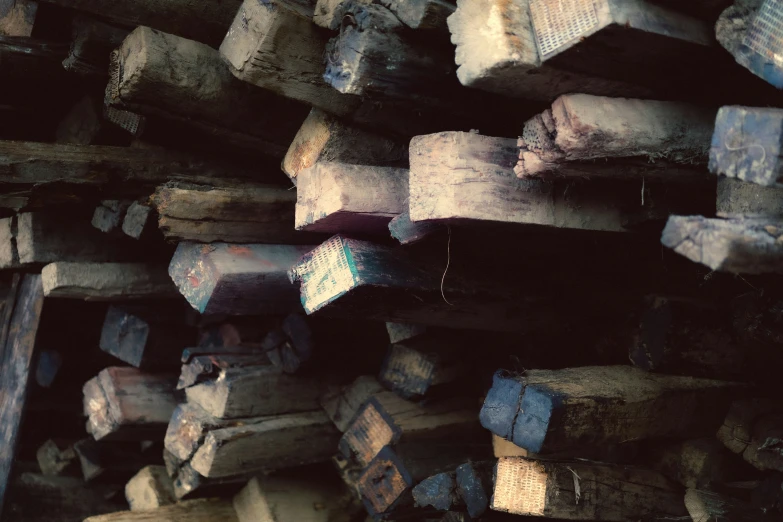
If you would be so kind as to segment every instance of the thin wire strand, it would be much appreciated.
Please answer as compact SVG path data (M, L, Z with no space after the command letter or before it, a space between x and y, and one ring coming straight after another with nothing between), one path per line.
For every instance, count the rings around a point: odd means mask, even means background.
M442 297L445 302L451 306L455 306L447 300L445 296L444 289L445 278L449 268L450 262L450 250L451 234L451 230L450 225L447 225L448 232L447 255L447 264L442 277L441 284L441 291Z

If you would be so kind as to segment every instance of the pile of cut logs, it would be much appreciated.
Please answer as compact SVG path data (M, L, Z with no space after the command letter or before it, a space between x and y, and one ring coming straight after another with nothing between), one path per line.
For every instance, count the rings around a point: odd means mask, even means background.
M783 406L779 399L783 350L783 10L779 0L355 0L0 0L0 512L3 522L347 522L382 521L439 522L550 520L739 522L783 520Z

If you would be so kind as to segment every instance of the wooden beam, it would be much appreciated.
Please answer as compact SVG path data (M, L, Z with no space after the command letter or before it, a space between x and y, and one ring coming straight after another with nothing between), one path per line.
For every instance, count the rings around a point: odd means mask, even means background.
M765 186L779 186L783 172L783 167L778 158L783 140L783 110L771 108L757 108L737 106L725 106L718 111L710 152L709 170L713 173Z
M386 322L386 328L389 338L389 343L394 344L415 339L426 334L428 329L426 325L408 323Z
M103 200L96 208L93 214L92 223L94 227L102 232L116 235L120 229L126 212L132 201L122 200Z
M192 307L203 314L253 315L273 312L280 313L300 310L301 306L298 302L296 288L286 280L286 273L301 257L313 248L309 246L246 244L234 245L223 243L206 245L184 242L179 244L169 267L169 275Z
M443 231L444 227L440 224L421 221L415 223L411 221L407 207L402 213L395 217L389 222L388 227L391 236L403 245L413 244L432 236L438 232Z
M206 478L192 468L191 464L187 461L179 470L174 481L174 487L176 496L180 501L201 498L229 497L234 495L239 492L242 488L257 473L248 473L229 477L213 478Z
M87 518L83 522L146 522L152 520L159 522L239 522L231 501L223 499L197 499L182 502L168 506L164 506L149 512L143 511L133 511L119 512Z
M87 427L88 431L97 440L151 440L164 435L170 418L178 401L175 391L175 380L172 376L145 374L134 368L110 367L100 372L97 376L86 383L84 387L84 414L89 417Z
M34 0L3 0L0 3L0 36L13 37L29 37L31 36L38 9L38 2Z
M716 208L718 217L731 219L754 218L778 218L783 217L783 188L774 186L770 187L761 186L754 183L742 181L734 178L719 177L717 187L717 197Z
M96 18L79 13L74 15L72 21L72 39L69 53L63 62L63 66L67 71L81 75L105 78L109 71L111 53L118 47L130 32L128 28L107 23Z
M380 134L374 133L348 123L317 108L313 108L300 127L289 148L282 163L282 169L296 185L298 173L322 161L329 161L347 164L407 167L408 158L407 145Z
M525 449L518 446L493 433L492 438L493 454L495 458L508 457L532 457L535 456Z
M431 447L435 451L442 450L443 441L440 437L446 438L451 449L461 446L465 450L469 446L470 452L466 451L466 458L489 454L489 441L478 423L476 413L478 407L474 398L453 398L429 401L422 404L404 400L389 390L375 394L360 410L340 440L339 449L344 456L354 459L366 466L375 458L384 446L394 447L399 451L406 451L406 446Z
M686 441L664 444L657 443L643 452L642 463L648 467L657 471L688 488L692 488L708 490L718 485L737 481L743 478L753 478L748 472L750 468L746 466L719 441L714 436Z
M107 3L102 0L44 0L44 1L91 14L118 24L130 27L149 26L155 29L202 42L214 46L218 45L228 29L235 14L241 3L239 0L231 0L218 4L195 5L185 0L169 0L165 6L155 2L133 2ZM166 16L160 16L161 9L165 9Z
M49 439L39 447L36 453L36 459L43 475L48 476L58 476L75 466L77 457L72 445L69 445L63 449L52 439Z
M570 170L568 163L575 161L603 158L646 158L648 163L663 159L673 163L699 165L707 163L715 116L714 110L683 103L594 96L583 94L569 94L558 97L549 109L527 121L519 141L520 153L515 172L519 178L574 174L578 169ZM678 169L671 173L654 168L645 169L643 164L636 169L636 176L657 177L667 181L690 181L706 176L704 172ZM594 169L597 174L619 178L629 175L629 169L614 169L607 166L603 169Z
M446 31L447 27L446 19L456 10L456 5L451 0L414 0L410 1L396 0L383 0L378 3L387 8L407 26L412 29L427 31L433 30ZM339 29L349 3L347 0L317 0L313 20L316 25L335 31ZM360 0L363 5L373 3L369 0Z
M708 212L714 207L714 199L706 197L702 200L678 197L664 185L646 182L643 191L641 180L620 182L612 180L592 180L588 181L564 180L547 181L517 178L513 170L518 154L515 140L461 132L446 132L412 138L411 142L410 201L410 217L412 222L429 221L460 223L464 221L545 225L552 227L617 232L632 231L646 223L662 221L678 208ZM710 184L708 179L704 186L692 193L707 193Z
M232 476L237 474L280 469L319 462L329 461L341 434L322 410L267 418L263 421L252 425L232 427L210 431L201 447L195 453L191 461L193 468L207 478Z
M691 488L687 490L684 501L691 519L695 522L718 522L722 520L727 520L739 522L749 522L767 520L768 512L744 501L722 495L708 490ZM774 518L774 514L769 515Z
M46 265L42 270L44 292L47 297L54 297L93 300L120 301L136 299L162 299L179 298L179 293L169 277L165 266L136 263L88 263L56 262Z
M716 434L716 438L733 453L742 454L747 448L753 437L753 428L758 420L770 414L780 413L781 409L773 399L767 398L745 398L734 401L731 405L722 424Z
M447 19L452 41L456 46L457 75L462 85L507 96L551 101L552 97L572 92L582 92L596 95L642 97L649 96L653 92L648 88L606 78L588 71L578 72L558 68L542 62L530 13L528 0L510 3L499 0L457 0L457 10Z
M7 298L0 333L0 362L0 398L0 455L0 512L2 511L4 498L8 487L18 441L19 430L21 425L33 357L44 300L40 275L23 275L20 280L15 279Z
M163 506L174 504L176 500L174 493L172 480L167 474L165 466L146 466L133 477L125 486L125 496L132 511L151 511Z
M454 472L443 472L427 478L418 483L412 490L413 498L416 506L424 508L429 506L439 511L445 511L456 510L462 507L456 491L456 481Z
M778 239L783 236L783 221L767 219L736 219L728 220L707 218L700 216L675 216L670 216L661 238L662 244L694 262L702 264L714 270L742 274L783 273L783 240Z
M290 271L291 280L301 282L301 301L306 313L311 314L323 309L325 314L398 322L411 322L460 328L473 328L487 330L514 331L526 328L516 317L515 307L493 290L485 290L476 282L459 281L455 278L449 278L442 288L443 269L421 261L400 250L338 236L334 236L301 259Z
M322 380L310 377L301 377L285 373L281 367L273 365L265 356L226 356L216 355L209 358L211 362L204 374L195 384L186 388L186 393L189 402L199 405L211 415L220 418L233 418L309 411L319 408L318 400L324 390L325 384ZM194 360L190 363L202 367L202 361Z
M493 510L519 515L559 519L617 521L637 520L650 516L681 517L687 514L681 488L656 472L639 468L623 467L596 463L539 461L519 457L499 459L496 470L494 492L491 506Z
M330 162L321 162L299 172L297 179L296 209L295 226L297 230L317 232L372 234L384 236L388 234L388 225L390 220L404 211L408 193L408 170L386 167L364 166Z
M252 145L253 150L277 157L283 156L308 110L305 106L243 82L233 76L217 51L207 45L146 27L138 27L125 39L114 57L117 61L116 67L122 74L113 75L108 89L109 103L141 114L175 119L208 131L212 135L222 136L237 142L233 134L242 135L242 142Z
M222 188L171 183L158 187L150 200L159 215L159 226L165 238L170 240L210 242L219 241L236 242L294 244L318 242L320 236L294 231L297 194L287 189L274 186L244 184L231 188Z
M153 218L154 214L152 207L138 202L134 202L129 206L122 223L122 230L124 234L138 240L147 238L152 232L155 227L155 223Z
M245 417L238 419L221 419L213 416L192 401L178 405L175 409L169 422L164 440L165 449L178 461L180 467L191 459L193 455L203 443L206 436L212 430L251 424L262 422L265 418L253 417Z
M320 399L321 406L341 433L345 432L364 403L377 393L382 391L383 387L374 376L359 376L351 385L331 387Z
M411 342L392 344L389 348L379 374L379 380L385 386L406 399L416 399L427 395L431 387L453 383L458 380L469 372L469 366L459 354L459 345L446 339L440 340L436 337L428 342L417 343Z
M620 443L625 441L667 437L692 438L713 434L724 418L732 396L741 387L736 383L687 377L650 374L629 366L594 366L559 370L530 370L523 377L497 372L480 414L481 424L493 433L531 452L548 453L573 450L578 448ZM580 414L571 416L576 409Z
M435 509L441 511L467 511L472 520L481 518L489 507L489 497L492 493L492 478L495 461L470 462L457 466L456 471L440 473L427 478L415 486L412 491L414 502L419 507L431 506Z

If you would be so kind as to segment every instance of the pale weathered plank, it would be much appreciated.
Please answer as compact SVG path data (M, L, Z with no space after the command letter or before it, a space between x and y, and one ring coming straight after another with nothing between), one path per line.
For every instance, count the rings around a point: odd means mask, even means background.
M42 276L45 296L51 297L111 301L119 301L137 299L155 299L178 298L180 294L169 277L165 266L135 263L90 263L56 262L45 266L42 270Z

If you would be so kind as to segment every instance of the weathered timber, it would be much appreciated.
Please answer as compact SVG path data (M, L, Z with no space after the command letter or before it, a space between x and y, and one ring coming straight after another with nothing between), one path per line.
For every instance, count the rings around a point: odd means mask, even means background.
M180 467L174 479L174 489L176 497L180 501L201 498L230 497L239 492L246 483L256 475L255 473L242 474L229 477L213 478L206 478L192 468L189 461Z
M489 506L489 496L492 492L492 475L496 461L472 462L459 465L454 472L440 473L424 480L414 487L412 491L414 501L417 506L423 507L430 506L440 511L467 511L472 519L478 519L485 513Z
M2 343L0 343L0 399L0 463L0 513L2 511L17 446L20 427L24 408L33 356L44 300L42 284L40 275L23 275L19 284L13 284L6 301L2 327Z
M686 493L684 502L691 519L695 522L718 522L722 521L741 522L755 522L775 519L776 515L772 512L761 509L746 502L703 489L689 488Z
M216 50L204 44L144 27L138 27L124 41L115 56L121 74L112 76L109 88L110 104L142 114L177 119L206 130L213 136L248 145L257 151L278 157L283 156L307 112L305 106L253 86L234 77Z
M783 222L772 219L712 219L699 216L680 216L674 215L669 218L661 237L662 244L694 262L703 264L713 270L744 274L783 273Z
M493 433L492 438L493 455L497 458L506 457L524 457L533 456L526 449L522 448L503 438Z
M717 185L717 194L716 209L718 217L734 219L749 218L778 218L783 217L783 188L773 186L767 187L733 178L719 177Z
M218 377L221 371L231 368L236 369L260 366L264 367L272 364L262 345L253 345L249 346L233 346L223 349L209 346L197 348L186 348L182 353L182 365L177 388L183 389Z
M63 474L69 469L75 465L77 456L74 451L73 446L69 445L63 449L52 439L48 439L43 445L41 445L36 453L36 458L40 469L43 475L50 476L55 476Z
M273 470L326 461L330 459L341 434L322 410L271 417L251 425L226 428L210 431L201 446L192 457L191 464L194 469L207 478L229 476L266 470Z
M508 96L529 98L550 101L552 97L572 92L612 96L647 96L653 92L648 88L606 78L588 71L576 72L542 63L531 18L528 0L509 3L502 0L457 0L457 10L447 19L452 41L456 46L457 75L462 85Z
M146 466L125 485L125 496L132 511L146 511L153 510L162 506L173 504L176 502L171 478L167 475L166 468L162 466Z
M155 299L178 298L179 293L169 277L165 266L135 263L88 263L57 262L44 266L42 276L45 295L49 297L55 297L94 300L119 301L144 298Z
M706 213L714 210L714 201L711 197L700 200L691 196L701 192L708 194L710 183L707 179L704 186L695 185L687 198L679 196L662 184L646 183L643 189L642 180L620 182L616 180L552 180L517 179L513 170L517 161L518 151L515 140L461 132L446 132L412 138L410 149L410 218L413 222L432 221L447 223L465 221L545 225L562 228L622 232L632 231L649 222L661 222L678 209L699 207Z
M158 2L133 2L107 3L102 0L43 0L45 1L92 14L115 23L130 27L147 26L183 37L193 39L214 46L218 45L226 33L237 10L242 3L238 0L231 0L217 4L194 4L186 0L171 0L162 5Z
M219 241L232 242L294 244L318 242L319 236L294 231L297 194L282 187L245 184L232 189L171 183L158 187L150 200L159 214L159 226L165 238L169 240L207 242Z
M531 452L537 453L565 451L584 446L596 446L627 441L667 437L693 438L712 434L724 418L733 394L740 389L736 383L686 377L650 374L629 366L607 366L603 367L586 367L558 370L531 370L522 376L497 372L480 414L481 424L492 432Z
M447 18L456 10L456 5L451 0L381 0L379 3L386 7L407 26L413 29L447 31ZM346 12L348 0L317 0L313 20L315 24L334 31L339 30ZM374 3L370 0L359 0L364 4Z
M297 184L295 226L297 230L320 232L386 235L388 231L388 224L391 219L403 212L408 195L408 169L355 165L332 162L320 162L298 173Z
M101 146L85 146L43 143L0 141L0 172L4 182L25 185L34 185L56 182L92 185L119 184L130 182L155 185L172 180L202 183L220 186L223 180L234 178L229 184L236 186L236 178L258 177L258 173L179 152L157 148L145 148Z
M185 347L192 344L196 338L196 330L182 322L180 314L170 312L178 309L177 305L160 303L153 305L144 304L130 305L113 305L108 308L102 327L99 345L103 351L134 367L149 370L173 370L178 368L180 354Z
M340 432L344 433L348 428L363 404L375 394L382 391L383 387L374 376L359 376L351 385L341 386L335 386L328 390L320 399L320 404Z
M137 240L144 239L152 234L155 224L153 218L154 214L152 207L138 202L134 202L129 206L122 223L122 230L124 234Z
M783 165L780 161L779 157L783 143L783 109L759 108L736 106L725 106L718 111L710 151L709 169L713 173L765 186L773 186L779 184L783 175Z
M121 226L126 212L131 203L130 201L118 200L103 200L96 208L92 218L92 225L102 232L106 233L115 234L119 232Z
M109 261L134 255L121 242L108 240L104 235L91 226L89 219L82 219L78 216L71 219L56 215L37 212L27 212L2 220L3 240L0 249L0 268L13 268L23 266L36 266L61 261Z
M403 399L393 392L385 391L374 395L359 411L340 441L339 450L347 457L351 457L366 466L375 458L383 447L392 446L399 451L408 451L407 446L413 446L418 451L426 452L425 448L434 453L451 451L461 446L467 458L485 456L490 452L488 440L477 419L478 404L474 398L450 398L417 403ZM447 446L448 451L443 450L442 446Z
M646 466L659 472L688 488L705 489L711 489L722 484L739 480L743 478L752 478L749 469L737 456L732 454L720 441L713 437L709 437L662 445L655 444L646 451L642 452Z
M389 338L389 343L394 344L414 339L427 333L427 326L425 325L410 323L406 323L386 322L386 328Z
M732 453L742 454L748 447L753 437L753 429L757 421L767 415L781 412L781 410L774 400L767 398L738 399L732 403L722 424L716 434L716 438L724 444Z
M192 307L202 314L216 314L245 315L269 313L284 313L301 309L297 296L296 287L291 285L286 276L288 270L305 254L313 248L308 246L248 244L236 245L217 243L206 245L184 242L179 244L169 267L169 275Z
M95 441L92 437L76 442L73 447L78 459L83 481L94 484L102 484L123 487L127 481L143 467L160 461L160 445L155 445L150 448L145 447L148 442Z
M779 5L773 1L749 0L738 0L721 14L716 25L716 36L721 45L735 58L736 62L743 66L778 89L783 89L783 64L778 56L781 48L775 39L779 31L777 20L781 13Z
M118 47L127 36L130 30L126 28L110 24L92 17L81 14L73 16L72 25L72 39L69 54L62 63L67 71L82 75L106 77L109 70L109 62L112 51Z
M520 159L514 170L519 178L552 175L570 175L574 172L568 168L567 162L605 158L642 158L650 162L663 159L676 163L693 164L707 164L715 117L714 110L682 103L594 96L583 94L569 94L558 97L549 109L527 121L520 139ZM637 175L645 175L648 170L650 178L661 177L668 181L680 181L706 175L706 173L681 169L668 173L662 169L647 169L641 164ZM620 169L616 172L608 167L604 169L594 169L597 174L619 177L628 174L628 169Z
M3 0L0 4L0 36L15 37L29 37L31 36L38 9L38 2L34 0Z
M223 522L239 522L231 501L223 499L196 499L158 508L151 511L132 511L120 512L87 518L83 522Z
M84 387L84 412L89 418L87 426L89 432L97 440L153 440L164 435L170 418L178 402L175 390L176 379L171 376L145 374L134 368L110 367L100 372L97 376L86 383Z
M313 108L300 127L289 148L282 163L282 169L295 184L299 172L312 166L319 162L327 161L349 164L383 166L407 166L408 157L407 146L388 137L368 131L350 124L317 108Z
M638 468L622 467L596 463L539 461L518 457L498 459L491 505L493 510L520 515L573 520L583 520L622 521L687 516L681 488L657 472Z
M460 506L456 490L456 480L454 472L445 472L434 475L423 480L413 488L412 493L414 502L417 507L425 507L430 506L439 511L457 510Z
M454 277L442 282L443 269L421 261L400 250L338 236L334 236L301 259L290 271L291 280L301 282L301 303L307 313L311 314L323 309L325 313L372 319L487 330L518 330L526 327L517 318L517 307L501 296L503 291L495 289L488 290L474 281L467 281Z
M419 343L411 342L394 344L390 346L379 375L379 379L382 384L404 398L412 399L419 398L427 394L431 387L455 382L461 377L468 373L468 366L456 351L460 348L446 339L439 340L436 338L429 343Z
M388 227L390 233L392 237L404 245L415 243L427 238L444 229L442 225L435 223L431 223L424 221L420 221L415 223L411 221L409 212L406 208L402 213L395 217L389 222Z
M246 486L233 499L239 522L285 522L289 520L305 522L350 522L353 515L348 494L344 486L330 477L320 477L302 473L291 476L275 476L251 479Z
M316 378L291 375L284 372L282 368L271 363L266 356L238 356L216 355L204 358L197 357L188 364L203 368L202 375L195 384L186 388L187 401L198 405L215 417L232 418L310 411L319 408L318 400L324 390L324 382ZM187 366L182 366L184 375Z

